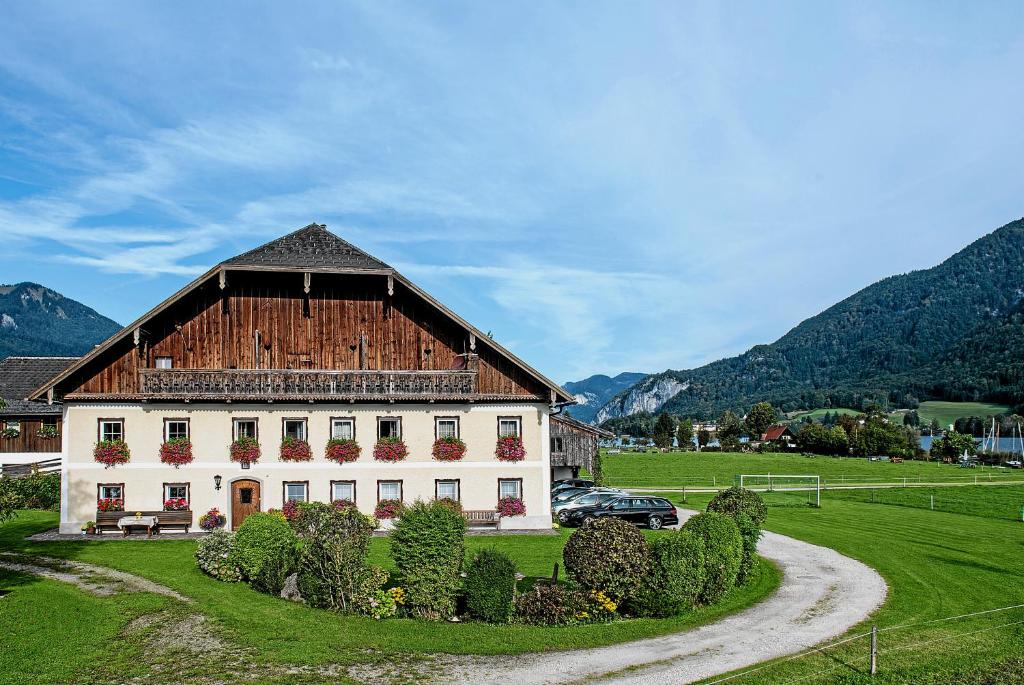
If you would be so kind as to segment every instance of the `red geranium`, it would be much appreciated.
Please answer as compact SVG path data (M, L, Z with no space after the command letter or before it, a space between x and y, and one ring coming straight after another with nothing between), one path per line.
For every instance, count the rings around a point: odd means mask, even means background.
M505 497L498 500L497 508L499 515L503 517L524 515L527 511L521 498L511 497Z
M381 500L375 508L374 517L381 520L399 518L404 508L402 502L398 500Z
M332 507L338 511L342 511L356 507L356 504L350 500L346 499L336 499L331 502Z
M98 442L94 449L94 460L103 464L108 468L118 464L128 463L130 459L130 451L126 443L122 440L108 440Z
M124 507L123 499L117 498L102 498L97 501L97 510L102 512L115 511L123 511Z
M453 436L437 438L433 445L432 454L434 459L440 461L455 461L460 460L464 457L467 450L466 444L460 439Z
M184 498L170 498L164 502L164 511L170 511L187 510L189 505L187 500Z
M406 445L400 438L392 437L386 437L378 440L374 448L374 456L375 460L389 462L395 462L404 460L408 455L408 450Z
M280 459L283 461L309 461L313 458L309 444L304 440L291 437L285 437L282 442L280 448Z
M258 441L254 438L246 436L242 436L235 440L230 447L230 460L246 464L256 462L260 457L261 453Z
M361 453L361 448L355 440L351 439L332 438L327 443L325 454L326 458L339 464L356 461L359 457Z
M283 505L281 511L286 520L290 522L295 520L299 516L299 511L297 502L293 500L288 500Z
M496 457L502 461L522 461L526 455L525 448L521 437L516 435L505 435L498 438L495 453Z
M181 465L191 463L193 460L192 448L190 440L186 438L174 438L163 443L160 448L160 461L177 467Z

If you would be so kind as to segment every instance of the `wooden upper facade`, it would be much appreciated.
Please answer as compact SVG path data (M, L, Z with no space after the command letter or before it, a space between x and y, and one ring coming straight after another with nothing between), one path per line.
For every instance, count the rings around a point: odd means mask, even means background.
M32 397L75 400L210 401L521 401L568 402L571 396L475 329L388 266L314 224L220 264L33 392Z

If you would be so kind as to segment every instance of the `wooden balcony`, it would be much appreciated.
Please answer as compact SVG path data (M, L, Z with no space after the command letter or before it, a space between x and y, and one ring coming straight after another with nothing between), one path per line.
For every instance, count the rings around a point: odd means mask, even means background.
M386 400L470 400L478 398L478 374L477 369L429 371L351 370L336 371L320 370L204 369L147 369L139 369L139 399L155 400L219 401L228 400L250 401L339 400L361 401Z

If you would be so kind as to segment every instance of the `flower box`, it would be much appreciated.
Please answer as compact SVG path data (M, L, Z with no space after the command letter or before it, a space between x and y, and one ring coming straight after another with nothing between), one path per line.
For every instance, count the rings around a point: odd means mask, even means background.
M259 443L255 438L243 436L231 443L230 450L230 457L231 461L247 464L255 463L260 457L261 453Z
M361 448L355 440L351 439L332 438L327 443L325 453L326 459L342 464L356 461L359 457L361 453Z
M374 512L374 517L380 521L384 521L399 518L404 510L404 506L402 502L398 500L381 500L377 505Z
M52 439L58 437L58 428L54 425L42 425L37 432L37 436L41 439Z
M456 461L460 460L464 457L467 450L466 444L460 439L456 437L443 437L436 439L433 445L432 454L434 459L440 461Z
M526 455L525 448L521 437L514 435L505 435L498 438L496 446L495 455L499 461L515 462L524 460Z
M521 498L511 497L505 497L498 500L497 509L500 517L521 516L526 514L526 508Z
M187 511L189 506L188 501L184 498L171 498L167 500L163 504L164 511Z
M130 460L130 451L126 443L123 440L99 441L94 448L94 458L96 462L104 464L108 468L120 464L128 463Z
M307 441L291 437L287 437L283 439L280 448L280 459L283 461L291 461L295 462L312 460L312 455L310 447Z
M101 512L124 511L124 503L123 499L115 498L102 498L97 501L97 511Z
M14 439L20 437L20 429L16 428L8 427L0 430L0 437L7 439Z
M374 459L378 461L391 462L396 462L404 460L408 455L408 449L404 442L399 438L380 438L374 446Z
M176 468L182 465L190 463L193 461L192 447L189 439L185 438L173 438L161 444L159 456L162 463L172 465Z

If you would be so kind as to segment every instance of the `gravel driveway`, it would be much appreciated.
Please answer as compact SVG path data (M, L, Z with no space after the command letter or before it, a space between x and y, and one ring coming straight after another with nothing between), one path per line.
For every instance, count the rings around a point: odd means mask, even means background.
M829 549L767 531L759 544L759 554L779 565L785 575L778 591L763 602L719 621L684 632L602 648L533 654L511 657L479 658L451 663L443 680L447 683L501 683L505 685L530 685L590 682L647 685L675 685L697 681L772 659L792 654L838 636L866 618L885 601L887 589L882 577L872 568ZM681 512L681 517L695 512Z

